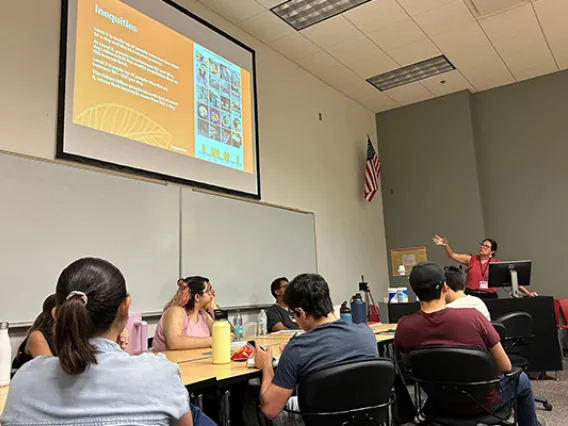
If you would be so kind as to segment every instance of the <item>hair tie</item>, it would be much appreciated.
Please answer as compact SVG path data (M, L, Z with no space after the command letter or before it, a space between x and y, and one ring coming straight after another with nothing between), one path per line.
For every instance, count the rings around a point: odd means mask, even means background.
M79 296L80 297L82 301L84 306L86 306L88 302L88 298L86 294L84 292L78 291L71 291L66 298L67 301L75 296Z

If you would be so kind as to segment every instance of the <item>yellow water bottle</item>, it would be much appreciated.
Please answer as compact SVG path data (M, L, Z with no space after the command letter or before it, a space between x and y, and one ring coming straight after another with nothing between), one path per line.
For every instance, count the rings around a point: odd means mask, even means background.
M227 318L227 312L222 310L215 310L214 315L215 321L212 327L212 360L213 364L225 364L231 362L231 328Z

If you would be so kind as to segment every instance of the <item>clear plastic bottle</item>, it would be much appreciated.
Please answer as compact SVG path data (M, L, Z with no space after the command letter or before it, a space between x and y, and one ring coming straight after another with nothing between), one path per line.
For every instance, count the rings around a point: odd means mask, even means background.
M233 323L235 338L236 341L241 341L243 338L243 318L240 312L240 310L237 310L235 315L234 318Z
M258 332L259 336L266 336L267 332L267 317L266 313L264 309L262 309L259 314L258 317Z
M6 386L10 383L12 355L11 352L11 345L8 333L9 326L8 322L0 322L0 386Z

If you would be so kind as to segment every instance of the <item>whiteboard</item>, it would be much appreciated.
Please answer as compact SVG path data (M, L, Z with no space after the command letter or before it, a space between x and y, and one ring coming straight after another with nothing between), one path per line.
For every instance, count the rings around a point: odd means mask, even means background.
M272 304L274 299L270 291L270 284L275 277L286 276L290 279L301 273L317 272L317 265L314 214L292 211L255 202L241 200L194 191L189 188L182 188L182 219L181 265L183 276L201 275L209 278L216 292L217 302L223 307L250 306L262 304Z
M0 154L0 320L16 323L30 323L40 311L44 297L54 292L59 273L70 263L82 257L100 257L112 262L124 273L132 299L131 312L160 311L170 296L179 274L179 224L180 188L126 178L67 166Z

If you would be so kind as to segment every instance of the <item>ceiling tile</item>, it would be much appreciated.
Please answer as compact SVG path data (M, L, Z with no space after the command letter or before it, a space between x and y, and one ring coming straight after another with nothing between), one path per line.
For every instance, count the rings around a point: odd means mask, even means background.
M408 84L391 89L382 93L384 93L392 99L402 105L410 104L433 98L434 96L419 82L414 82L409 84Z
M422 80L421 83L432 93L437 96L443 96L452 93L464 90L468 90L473 91L473 87L471 85L457 69L452 71ZM446 83L441 83L443 81Z
M568 1L564 0L542 0L534 2L534 5L538 18L556 61L560 69L564 69L568 68L568 33Z
M343 65L328 53L324 51L319 52L306 58L299 59L297 63L325 81L335 78L336 76L337 69L343 67Z
M441 6L450 3L455 0L398 0L399 4L412 16L414 16L423 13Z
M344 42L361 36L362 34L354 25L342 16L338 15L301 31L301 33L317 45L324 49L332 47Z
M441 52L430 39L425 38L416 42L391 50L387 52L400 66L404 66L416 63L434 57L439 56Z
M462 0L455 0L455 1L414 17L415 21L427 35L432 36L475 22L475 19L465 4Z
M426 36L422 30L416 25L412 19L409 18L391 25L383 27L369 33L368 37L383 50L388 51L404 45L412 43L426 38Z
M280 4L285 2L287 0L255 0L262 5L267 8L271 8L276 6ZM233 1L237 2L234 0L233 0ZM203 0L206 1L208 0ZM226 1L228 0L224 0Z
M241 0L237 1L215 0L201 0L202 4L218 13L229 20L235 23L248 19L254 16L259 15L266 11L266 8L262 6L254 0Z
M355 99L363 105L372 111L377 113L396 108L401 105L383 93L372 87L370 87L365 94L356 95Z
M511 69L517 81L521 81L530 79L538 77L543 75L550 74L557 71L558 69L555 62L551 63L537 63L533 65L528 66L524 66L517 69Z
M518 80L530 78L535 76L557 71L555 62L542 33L538 27L517 32L506 36L495 38L491 38L493 45L507 66ZM534 75L527 74L529 68L534 70Z
M447 56L450 61L471 83L477 91L514 82L514 78L501 59L478 24L474 23L463 27L434 36L433 41L443 53Z
M321 49L300 33L297 32L284 37L270 44L271 47L293 60L296 60L307 57L316 53L321 50Z
M345 65L365 79L373 76L393 69L398 67L397 63L366 37L363 36L358 38L341 44L328 49L328 52Z
M295 32L295 30L271 12L265 10L265 12L241 22L239 24L243 29L262 41L266 43L271 43L283 37L291 34Z
M554 59L542 32L531 4L527 4L509 10L503 13L480 20L481 25L497 51L517 80L521 80L556 71L557 69Z
M383 93L379 91L352 71L344 67L335 69L333 75L330 75L325 81L329 84L367 108L374 112L379 112L395 108L400 105L391 99Z
M408 18L407 14L395 0L374 0L364 4L342 14L363 32L367 33L379 28L390 25Z
M478 20L482 27L490 38L494 38L506 36L532 27L538 27L538 22L537 20L531 4L527 4L520 7L516 7L505 12Z

